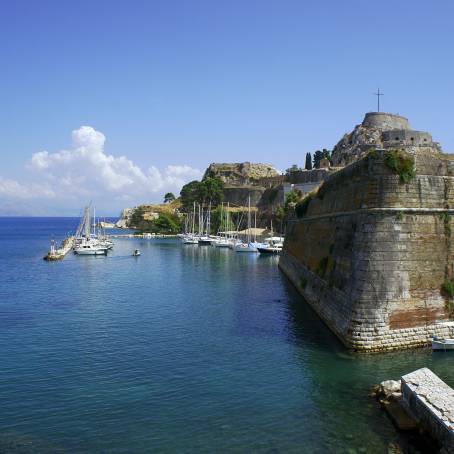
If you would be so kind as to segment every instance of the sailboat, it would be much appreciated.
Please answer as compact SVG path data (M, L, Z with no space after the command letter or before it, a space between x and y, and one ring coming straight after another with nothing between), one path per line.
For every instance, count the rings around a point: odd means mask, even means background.
M229 247L231 243L227 237L227 232L226 234L228 223L228 211L224 210L224 205L223 202L221 206L220 225L220 230L218 233L218 237L217 241L213 244L217 247L223 248L227 248ZM223 234L224 236L221 235Z
M271 237L267 238L263 244L257 246L258 252L261 254L280 254L283 248L285 238L282 236L273 236L273 223L271 219L271 225L270 229Z
M247 241L246 243L242 242L239 243L234 246L234 250L237 252L252 252L256 253L257 251L257 247L252 243L251 242L251 211L250 200L250 196L249 194L248 201L248 218L247 237Z
M198 244L198 238L195 232L195 224L196 208L196 204L194 201L193 207L192 220L192 224L190 233L186 233L182 238L182 243L187 245L190 244Z
M78 255L107 255L107 250L114 246L112 242L106 239L99 239L96 230L96 222L93 223L93 233L91 233L91 226L90 206L87 206L84 211L84 214L76 232L74 243L74 253Z
M199 237L198 242L199 246L207 246L212 244L213 240L214 239L210 237L211 221L211 202L210 200L209 206L207 210L206 217L206 223L203 219L203 207L202 210L202 217L201 215L202 225L201 236ZM205 234L203 234L203 226L206 226L206 229Z

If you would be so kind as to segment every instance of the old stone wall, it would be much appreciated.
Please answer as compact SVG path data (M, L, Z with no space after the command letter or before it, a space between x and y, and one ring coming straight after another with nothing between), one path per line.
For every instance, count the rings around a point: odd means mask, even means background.
M362 124L365 127L375 128L384 130L397 129L409 129L409 124L408 119L402 116L383 112L370 112L366 114Z
M238 185L233 186L227 185L223 189L224 199L224 203L229 203L233 206L248 206L248 199L250 195L250 200L251 206L257 206L261 200L262 196L266 189L262 187L247 185L242 186Z
M432 137L429 133L420 131L410 130L392 130L388 131L384 131L382 134L382 138L384 147L399 147L399 145L424 146L430 146L432 143Z
M381 351L425 345L433 334L444 336L450 335L448 301L440 292L444 280L453 277L454 247L451 233L454 202L454 163L432 154L416 156L417 176L407 184L400 183L398 176L384 165L382 153L377 153L376 157L367 157L334 174L324 182L309 204L306 215L289 226L283 253L280 259L280 267L335 333L351 348L363 351Z

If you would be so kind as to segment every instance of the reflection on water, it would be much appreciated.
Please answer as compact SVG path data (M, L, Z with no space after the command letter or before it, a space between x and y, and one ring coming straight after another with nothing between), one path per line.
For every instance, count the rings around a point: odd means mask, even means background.
M356 452L383 453L399 437L385 415L367 395L373 384L427 365L449 383L454 384L449 355L434 355L428 350L370 356L349 354L277 269L277 257L235 252L228 249L179 244L176 240L120 239L107 257L67 257L62 263L47 263L41 260L51 234L66 232L73 220L32 219L22 220L0 219L0 274L3 280L0 289L0 402L0 435L14 433L69 452ZM143 253L139 258L130 256L136 247Z

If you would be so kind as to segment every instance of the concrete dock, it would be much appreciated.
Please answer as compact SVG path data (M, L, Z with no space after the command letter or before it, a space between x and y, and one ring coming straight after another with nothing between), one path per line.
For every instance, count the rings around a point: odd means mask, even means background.
M62 260L68 252L72 249L74 242L74 236L69 236L61 242L60 248L56 249L54 247L54 242L52 239L51 245L51 249L43 259L47 261L51 261Z

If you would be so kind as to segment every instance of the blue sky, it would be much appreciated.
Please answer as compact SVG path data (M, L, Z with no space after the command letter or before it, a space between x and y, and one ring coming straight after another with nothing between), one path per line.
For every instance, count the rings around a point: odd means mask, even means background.
M248 161L273 163L280 170L294 163L303 164L306 151L331 147L369 111L375 109L374 93L379 85L384 94L381 110L406 115L415 129L429 130L446 151L454 151L453 102L454 74L453 2L393 1L369 2L364 0L320 1L171 1L27 1L17 0L0 4L1 109L0 126L2 164L0 168L0 214L76 214L89 196L105 214L116 214L121 207L141 202L159 201L168 188L177 192L182 182L197 177L210 162ZM83 170L92 162L83 160L93 147L98 155L92 167L104 175L101 179ZM117 171L125 185L111 186ZM41 154L33 161L34 154L47 150L45 160ZM122 155L129 162L116 161ZM63 174L65 182L55 182Z

